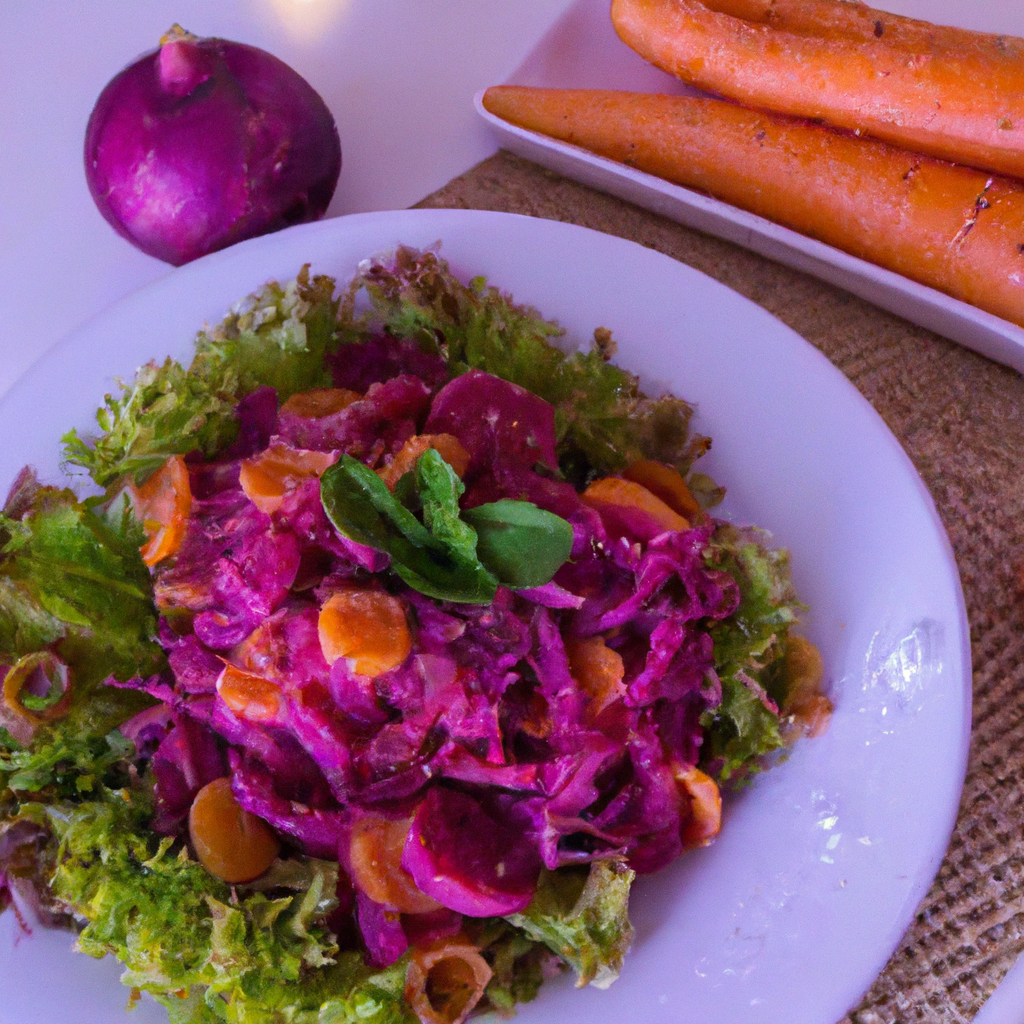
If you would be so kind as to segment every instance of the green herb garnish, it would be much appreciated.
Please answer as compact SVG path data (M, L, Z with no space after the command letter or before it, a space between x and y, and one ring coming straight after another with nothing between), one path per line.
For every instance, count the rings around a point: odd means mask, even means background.
M464 603L491 603L499 584L521 589L546 584L571 553L573 528L563 519L528 502L504 500L461 512L458 503L464 489L462 482L436 450L428 449L419 459L412 474L412 494L407 483L401 490L418 499L422 509L422 522L387 487L375 472L346 454L321 477L321 496L325 511L339 532L349 539L389 554L392 569L412 588L435 599Z

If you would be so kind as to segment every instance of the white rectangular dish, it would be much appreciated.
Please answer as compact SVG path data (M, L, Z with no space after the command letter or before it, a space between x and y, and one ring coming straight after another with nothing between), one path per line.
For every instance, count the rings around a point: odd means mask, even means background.
M552 170L698 230L722 238L842 288L874 304L1024 373L1024 328L932 289L741 209L581 149L517 127L488 113L481 104L482 92L474 98L478 113L496 132L503 147ZM647 63L618 39L610 22L608 0L577 0L509 79L507 84L563 88L604 88L676 94L692 91L676 79ZM1024 6L987 0L873 0L879 6L897 13L984 31L1000 31L1024 36Z

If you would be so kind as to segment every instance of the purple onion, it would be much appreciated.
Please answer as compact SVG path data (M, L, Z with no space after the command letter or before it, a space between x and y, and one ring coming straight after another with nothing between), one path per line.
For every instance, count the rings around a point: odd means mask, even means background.
M85 139L85 169L90 192L104 217L121 235L148 254L178 266L239 241L322 217L333 195L341 167L341 148L334 120L323 100L302 77L273 55L254 47L215 38L200 39L175 26L154 50L121 72L103 90L90 116Z

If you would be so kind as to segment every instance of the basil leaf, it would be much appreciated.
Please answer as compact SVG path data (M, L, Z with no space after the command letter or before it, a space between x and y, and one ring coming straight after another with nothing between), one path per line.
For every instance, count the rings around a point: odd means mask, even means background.
M496 592L497 581L475 557L475 538L461 533L450 521L452 503L457 512L458 496L450 482L445 493L444 473L429 459L426 474L425 515L433 530L422 523L393 495L375 472L346 454L321 476L321 498L326 514L339 532L350 539L390 554L392 568L410 587L435 599L464 603L491 603ZM461 536L459 547L451 542ZM437 456L442 467L448 466Z
M504 584L514 589L522 589L540 586L548 582L571 554L573 539L573 527L564 519L529 502L510 500L502 500L473 508L462 513L463 517L477 532L476 552L481 562Z
M424 523L434 536L452 550L474 560L477 556L477 534L462 518L458 502L465 490L462 482L453 469L435 449L427 449L417 461L415 472L416 484L422 506Z
M390 553L389 542L393 534L405 537L409 542L418 547L429 546L434 542L430 532L395 498L381 479L374 471L349 455L343 454L338 462L326 470L321 478L321 497L326 513L339 532L353 541Z

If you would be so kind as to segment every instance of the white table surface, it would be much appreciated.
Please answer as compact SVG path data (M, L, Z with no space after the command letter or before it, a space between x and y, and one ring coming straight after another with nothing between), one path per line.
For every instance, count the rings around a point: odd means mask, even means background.
M335 116L342 141L343 169L328 216L409 206L495 151L495 140L473 112L471 100L478 88L506 80L573 0L217 0L217 4L199 0L0 0L0 299L0 396L53 343L124 295L168 272L168 265L141 253L114 233L94 207L83 174L82 147L86 122L99 91L120 69L154 46L174 21L199 35L223 37L265 48L292 66L320 92ZM1019 964L976 1019L978 1024L1024 1024L1024 964Z
M175 21L200 36L217 36L262 47L294 67L322 95L337 121L344 155L341 177L327 216L409 206L497 150L495 139L474 113L471 100L477 89L505 80L571 2L561 0L203 0L0 0L0 279L0 395L54 342L119 298L169 271L168 265L143 254L115 234L95 208L84 180L82 150L86 121L100 90L119 70L158 44L159 38Z

